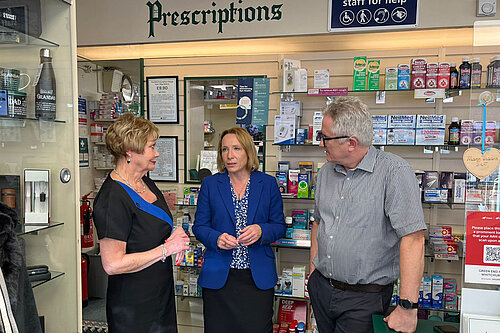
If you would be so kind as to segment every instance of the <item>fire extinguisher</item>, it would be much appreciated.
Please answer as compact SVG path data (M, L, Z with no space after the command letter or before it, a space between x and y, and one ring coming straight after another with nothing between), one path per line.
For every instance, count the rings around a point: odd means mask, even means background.
M89 257L86 253L82 253L81 264L81 268L82 280L81 278L82 284L82 306L85 307L88 305L88 275L89 261Z
M88 199L92 191L82 197L81 202L80 212L81 226L81 244L82 248L88 248L93 247L94 243L93 234L93 229L92 214L91 203L89 199Z

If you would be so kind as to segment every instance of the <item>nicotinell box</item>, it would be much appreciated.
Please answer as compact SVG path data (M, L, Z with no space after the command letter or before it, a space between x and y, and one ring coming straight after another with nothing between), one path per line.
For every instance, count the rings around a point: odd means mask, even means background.
M375 145L386 145L387 143L387 129L378 128L374 128L373 131L374 135L373 136L372 144Z
M422 302L421 307L424 308L431 308L432 287L432 281L431 277L425 275L422 279L422 290L423 288Z
M387 128L405 128L414 129L416 126L416 115L389 115L388 118L388 124Z
M427 115L419 114L418 116L417 114L416 127L419 128L440 128L445 129L446 125L446 115Z
M427 66L425 86L428 89L437 89L438 87L438 73L439 67L438 63L428 63Z
M372 120L373 128L380 128L385 129L387 128L388 116L386 115L372 115Z
M366 90L366 76L367 58L365 57L354 57L353 70L353 89L354 91L359 90Z
M414 89L421 89L426 87L426 83L427 61L425 58L414 58L416 59L412 59L411 78L411 88Z
M397 90L398 86L398 68L396 67L389 67L385 69L385 90Z
M405 64L402 64L398 65L398 85L397 89L400 90L409 90L410 86L410 69L409 65Z
M302 116L302 112L301 101L281 101L280 104L280 115L289 115L301 117Z
M298 178L298 192L297 197L300 198L308 198L309 196L309 174L307 173L299 173Z
M431 306L432 308L441 309L443 308L443 277L440 275L432 275L432 287Z
M446 89L449 88L450 67L450 63L446 62L441 62L443 63L439 63L438 72L438 88L442 89Z
M444 145L445 131L445 129L439 129L426 128L422 129L417 129L416 132L416 145Z
M380 68L380 60L368 60L367 65L367 85L368 89L366 90L379 90Z
M472 141L474 129L474 121L472 120L462 120L461 122L460 135L460 144L463 145L467 145L472 144Z
M291 144L295 144L296 117L292 116L281 115L279 116L275 116L274 127L275 125L274 132L274 144L281 144L286 145Z

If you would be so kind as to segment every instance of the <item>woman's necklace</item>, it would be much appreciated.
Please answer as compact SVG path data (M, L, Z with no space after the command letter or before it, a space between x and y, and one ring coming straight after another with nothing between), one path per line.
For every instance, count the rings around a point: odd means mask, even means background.
M232 186L233 184L233 189L236 193L236 194L238 201L241 201L241 199L248 184L249 178L244 182L244 184L238 191L234 185L235 184L231 181Z
M140 179L142 186L143 184L143 189L144 190L140 191L126 180L123 176L120 175L116 169L113 169L113 173L114 171L121 179L125 181L125 183L135 191L140 194L144 193L146 190L146 185L142 179Z

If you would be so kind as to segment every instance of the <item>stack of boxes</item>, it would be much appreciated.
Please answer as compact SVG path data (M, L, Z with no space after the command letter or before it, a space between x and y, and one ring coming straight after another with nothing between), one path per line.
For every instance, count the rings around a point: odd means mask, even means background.
M183 200L178 204L185 205L196 205L197 203L198 196L200 189L199 187L184 187L183 194Z
M123 113L122 104L118 94L114 93L103 93L100 100L99 104L99 108L98 115L96 115L96 119L115 119L119 117Z
M290 162L286 161L280 161L278 164L278 171L276 171L276 178L281 194L288 194L291 196L301 198L307 198L314 197L314 186L312 185L313 167L313 163L303 161L298 163L299 169L290 169Z
M465 173L459 173L443 171L440 173L437 171L426 171L422 172L416 172L417 177L422 195L423 202L434 203L465 203L466 186Z
M482 145L482 121L463 120L461 121L460 136L460 144L465 145ZM486 121L485 134L485 145L492 145L495 143L496 135L496 121Z
M429 245L431 250L436 258L439 259L458 260L459 254L463 252L463 242L458 238L452 236L452 226L431 226L429 229Z
M291 268L284 268L281 276L278 276L278 281L275 287L275 295L285 295L297 297L305 297L305 291L306 287L305 283L306 277L306 267L302 265L296 265Z
M175 294L179 296L202 297L202 288L198 284L199 270L195 268L187 268L179 269L176 267L174 267L174 276L176 276L175 290Z

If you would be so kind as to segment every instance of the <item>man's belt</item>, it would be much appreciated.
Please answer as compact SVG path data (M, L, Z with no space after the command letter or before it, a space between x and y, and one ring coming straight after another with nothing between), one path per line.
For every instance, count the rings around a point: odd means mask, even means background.
M331 286L344 291L366 292L369 293L376 293L384 291L387 288L393 288L393 283L385 285L373 284L350 284L339 281L330 278L324 277L321 273L319 274L329 282Z

